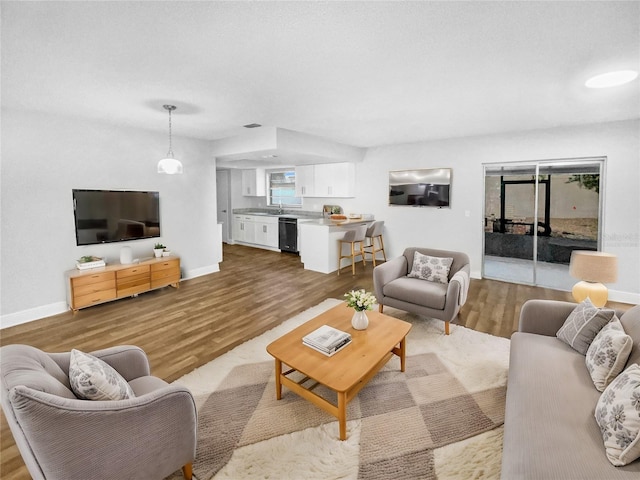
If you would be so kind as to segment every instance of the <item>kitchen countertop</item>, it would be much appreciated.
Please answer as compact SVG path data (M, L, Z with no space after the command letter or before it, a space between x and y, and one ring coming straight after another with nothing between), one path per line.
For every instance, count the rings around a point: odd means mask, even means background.
M281 217L294 218L304 220L315 220L322 219L322 213L319 212L282 210L282 213L278 213L278 211L274 209L234 209L232 213L236 215L269 216L270 217Z
M335 221L324 218L305 221L303 225L310 226L330 226L339 227L344 226L344 227L352 225L363 224L369 223L374 221L374 219L350 219L339 221Z

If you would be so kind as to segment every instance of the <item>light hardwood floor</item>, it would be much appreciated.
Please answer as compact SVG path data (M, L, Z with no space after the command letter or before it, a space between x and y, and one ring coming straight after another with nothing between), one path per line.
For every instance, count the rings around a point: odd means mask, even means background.
M139 345L149 357L153 374L171 382L245 341L275 326L298 313L319 303L326 298L342 298L343 294L353 288L373 289L372 266L369 262L365 268L359 263L354 277L346 266L342 274L322 274L304 270L298 256L233 245L225 245L220 272L182 282L178 290L170 287L82 310L75 315L69 312L21 325L0 330L0 344L29 344L49 352L68 351L72 348L88 351L124 344ZM476 330L508 338L516 330L520 308L525 300L532 298L571 300L570 293L488 280L472 280L467 302L462 310L457 323ZM0 477L4 480L30 478L2 414L0 452ZM625 310L629 305L615 304Z

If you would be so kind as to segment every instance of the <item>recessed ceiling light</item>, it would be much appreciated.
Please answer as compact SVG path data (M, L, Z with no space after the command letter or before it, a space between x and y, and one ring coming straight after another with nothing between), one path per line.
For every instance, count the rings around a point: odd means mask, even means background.
M256 123L252 123L250 124L244 125L244 128L257 128L263 126L261 125Z
M620 71L611 72L594 76L586 81L585 86L589 88L606 88L621 85L632 81L638 77L638 72L631 70L624 70Z

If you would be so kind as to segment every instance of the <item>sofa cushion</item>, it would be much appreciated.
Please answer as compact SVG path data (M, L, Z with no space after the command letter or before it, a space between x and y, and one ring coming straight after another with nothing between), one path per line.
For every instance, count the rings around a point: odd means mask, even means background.
M73 349L70 355L69 378L72 390L80 398L90 400L123 400L135 397L134 392L124 378L114 369L103 361L89 354Z
M640 366L634 364L629 367L612 382L604 391L597 404L595 414L596 420L601 430L607 457L612 464L618 466L627 465L640 457Z
M561 340L569 345L577 351L584 355L586 354L589 346L597 334L613 317L615 312L609 309L600 309L594 306L588 298L576 306L557 333L556 336Z
M414 254L414 259L411 271L409 273L407 277L445 284L447 284L449 275L450 268L453 262L453 258L445 258L428 256L417 251Z
M434 309L443 310L445 305L447 286L440 283L423 281L415 278L404 277L400 277L384 285L383 290L383 295L396 299L418 305L420 305Z
M589 347L585 359L586 365L594 384L597 389L602 392L618 375L624 368L632 348L633 344L631 337L625 333L619 320L614 316L613 320L604 326L595 338Z

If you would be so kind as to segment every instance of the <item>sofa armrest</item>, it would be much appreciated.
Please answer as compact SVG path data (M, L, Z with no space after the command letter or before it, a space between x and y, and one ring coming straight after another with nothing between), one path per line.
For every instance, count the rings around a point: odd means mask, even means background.
M374 268L373 273L374 293L379 303L381 302L384 296L383 293L383 287L388 283L400 277L408 275L408 266L406 258L404 256L400 256L377 266Z
M150 366L145 352L140 347L129 345L125 345L107 348L88 353L104 361L116 370L125 380L130 381L137 378L150 375ZM68 373L69 369L70 351L63 353L50 353L49 356L61 367L63 371Z
M143 472L150 477L162 478L181 466L192 461L195 455L197 419L196 406L192 395L188 389L177 385L170 385L132 399L117 401L102 401L70 400L22 386L15 387L8 394L17 423L28 440L30 449L45 478L128 478L135 472Z
M575 303L560 301L535 299L526 301L523 305L520 312L518 331L549 336L555 336L557 332L562 326L569 315L577 305Z

